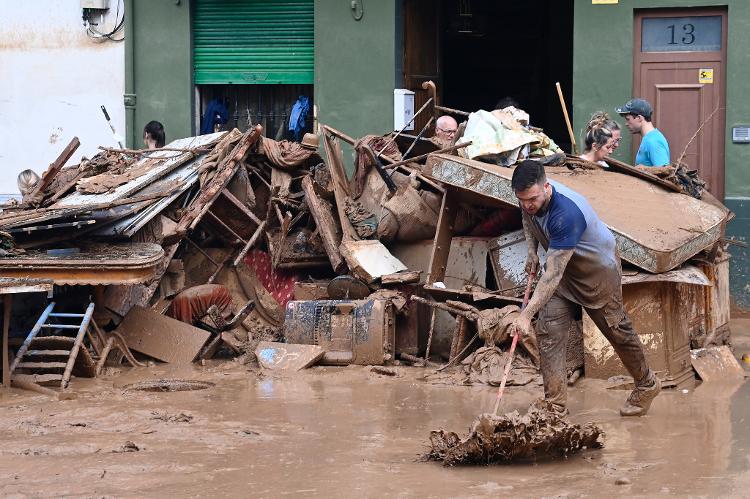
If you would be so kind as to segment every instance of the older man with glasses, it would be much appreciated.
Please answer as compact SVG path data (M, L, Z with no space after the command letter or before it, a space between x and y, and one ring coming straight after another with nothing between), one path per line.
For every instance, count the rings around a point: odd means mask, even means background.
M434 137L436 139L442 144L449 145L452 143L458 127L458 124L455 119L447 115L439 117L436 123L436 127Z

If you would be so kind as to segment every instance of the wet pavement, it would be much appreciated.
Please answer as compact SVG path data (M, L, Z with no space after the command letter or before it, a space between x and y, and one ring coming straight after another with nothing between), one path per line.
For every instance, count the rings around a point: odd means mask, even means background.
M582 379L570 393L572 422L594 421L605 430L604 449L586 451L564 460L521 464L449 468L417 459L425 450L430 429L445 428L464 433L478 413L492 409L495 388L436 386L419 381L422 369L398 367L399 377L382 376L362 367L316 368L286 376L261 374L235 362L220 362L179 369L163 366L130 370L92 380L73 379L77 401L50 401L44 396L15 390L0 397L0 496L82 496L391 497L593 497L612 496L747 497L750 492L750 383L714 383L663 391L645 418L620 418L618 411L628 392L605 389L605 382ZM213 382L217 385L204 390L166 393L123 391L125 384L161 378L178 378ZM526 408L541 392L541 388L511 388L506 393L501 411Z

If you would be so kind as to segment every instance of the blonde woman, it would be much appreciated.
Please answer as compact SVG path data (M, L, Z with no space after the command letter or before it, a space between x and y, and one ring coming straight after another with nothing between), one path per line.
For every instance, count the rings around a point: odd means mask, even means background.
M580 157L588 161L594 162L606 168L608 166L604 159L610 155L619 145L620 129L619 125L604 112L597 112L591 118L587 125L584 140L585 151Z

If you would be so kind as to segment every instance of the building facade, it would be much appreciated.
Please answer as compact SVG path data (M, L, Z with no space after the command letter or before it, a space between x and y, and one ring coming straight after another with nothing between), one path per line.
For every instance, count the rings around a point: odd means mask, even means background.
M18 195L17 176L20 171L31 168L40 175L76 135L81 143L70 162L77 162L83 156L91 157L98 152L98 146L118 147L102 112L100 106L105 106L118 135L125 136L125 119L122 95L124 91L124 43L116 41L122 37L121 30L111 37L115 40L99 38L83 26L80 0L39 0L32 2L0 2L0 66L2 73L0 80L0 198ZM112 31L122 19L124 11L116 9L117 0L112 0L112 9L94 20L100 33Z
M750 128L750 101L744 99L745 73L750 71L746 25L750 20L750 3L743 0L591 0L504 2L481 0L301 0L231 1L193 0L175 2L149 2L126 0L127 21L125 99L129 143L139 142L141 124L153 118L164 122L170 139L195 133L209 98L228 97L230 123L266 123L266 132L280 137L284 114L298 94L309 95L318 120L354 136L393 130L393 89L406 88L415 91L417 107L426 97L420 84L428 79L437 82L440 104L469 111L494 106L499 98L512 98L530 113L532 124L540 126L565 149L571 146L554 85L560 81L579 144L584 126L593 111L610 112L633 96L647 97L655 106L654 122L670 140L673 160L681 159L708 180L710 191L738 215L728 226L728 236L745 242L750 231L750 161ZM750 307L750 260L744 248L732 246L732 293L739 306ZM232 76L206 77L206 53L234 37L236 44L226 53ZM268 45L294 46L279 53L241 50L242 39L264 38ZM617 158L632 163L638 141L626 133ZM258 18L263 10L276 12L277 30L273 23L248 28L239 21ZM275 76L274 57L288 62L297 75L288 78ZM214 16L208 39L205 22L207 13ZM304 33L311 22L315 30L312 39ZM313 68L306 71L311 47ZM221 65L220 57L207 62ZM232 60L231 50L240 50Z

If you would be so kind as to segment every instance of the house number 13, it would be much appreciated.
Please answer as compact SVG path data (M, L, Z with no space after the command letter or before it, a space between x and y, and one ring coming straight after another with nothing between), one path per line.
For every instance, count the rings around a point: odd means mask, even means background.
M676 25L671 25L667 26L671 33L669 45L676 45L680 43L688 45L694 43L695 39L695 26L690 23L686 23L681 26L682 36L678 31L677 37L681 37L679 41L676 41L676 29Z

